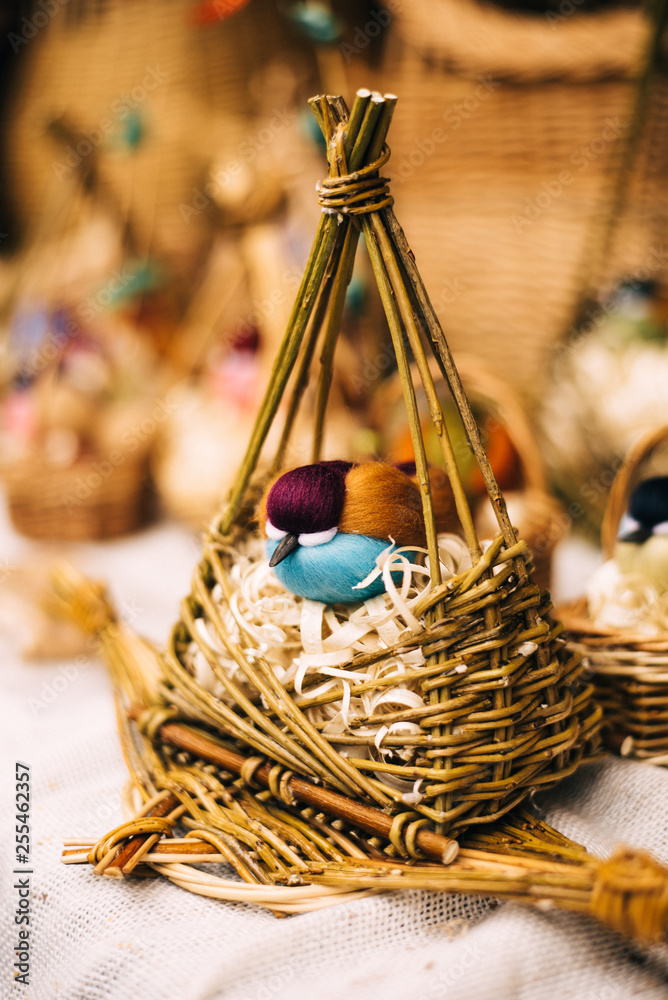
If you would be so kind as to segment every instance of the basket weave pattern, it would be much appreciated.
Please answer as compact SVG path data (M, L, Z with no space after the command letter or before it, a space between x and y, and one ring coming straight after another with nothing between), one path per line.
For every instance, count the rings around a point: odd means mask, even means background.
M646 122L623 203L615 213L615 239L604 253L602 249L613 200L613 188L629 146L637 82L649 29L639 10L630 9L584 14L578 11L554 24L540 16L506 11L471 0L432 0L428 3L405 5L392 22L393 46L388 48L387 71L403 99L392 131L397 157L392 163L393 187L399 213L410 234L424 279L454 351L474 351L532 401L538 401L553 347L569 330L583 292L598 291L623 275L649 270L659 281L666 276L665 259L650 257L661 245L667 210L664 179L667 151L665 76L654 78Z
M105 458L82 458L69 468L61 469L48 468L37 456L6 469L4 475L10 518L17 531L29 537L50 540L85 541L117 537L136 530L145 524L149 515L150 502L146 454L126 455L121 463L111 468L111 472L104 479L98 469Z
M311 103L328 140L330 175L315 243L257 423L227 506L208 531L189 595L163 654L119 623L101 588L64 571L54 583L54 604L97 635L112 672L124 755L143 805L133 818L97 841L67 841L64 862L93 864L95 874L116 877L157 872L190 891L220 899L253 902L283 914L327 906L360 893L413 888L495 894L542 907L553 905L592 916L645 941L662 936L668 913L668 885L663 868L638 852L622 851L603 864L539 820L518 810L498 821L523 799L569 773L597 746L600 715L576 654L568 650L549 614L549 598L533 582L525 541L517 541L443 336L378 172L389 154L384 144L395 98L360 90L350 115L341 98L315 97ZM262 447L294 367L289 413L295 412L323 326L320 387L329 383L330 335L337 330L359 229L363 231L386 313L402 379L424 516L427 559L407 565L407 572L429 578L421 590L405 582L380 597L406 626L373 653L354 647L348 661L317 695L318 674L286 677L275 669L276 655L299 651L298 618L286 622L283 639L260 630L249 606L246 571L267 581L268 565L256 532L256 511L265 487L282 464L257 472ZM486 547L478 541L417 326L427 332L462 419L499 524L499 535ZM370 742L363 726L351 723L334 733L310 710L366 686L387 686L391 700L401 685L388 666L411 655L402 678L419 704L390 704L378 722L411 722L392 755L372 757L390 731ZM406 342L410 344L430 406L462 529L458 542L469 556L445 573ZM336 605L323 613L328 628L354 631L355 605ZM232 865L242 882L202 870L203 861ZM314 462L318 455L323 408L315 407ZM200 682L202 660L217 684ZM281 598L279 583L273 580L273 598ZM176 824L189 832L173 837Z

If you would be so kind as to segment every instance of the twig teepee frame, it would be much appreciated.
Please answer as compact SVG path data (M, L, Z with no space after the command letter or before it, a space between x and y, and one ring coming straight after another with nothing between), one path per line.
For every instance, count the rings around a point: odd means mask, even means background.
M541 763L551 760L552 770L543 780L552 782L573 769L596 725L597 713L589 708L573 729L572 718L588 703L589 689L583 687L567 709L558 691L559 682L576 680L577 664L556 656L558 627L548 626L543 617L548 603L531 584L526 564L526 545L518 543L448 347L391 204L386 181L377 174L390 155L384 142L397 98L360 91L349 116L341 98L317 97L310 102L327 140L330 177L318 186L323 212L312 251L245 460L227 507L211 532L192 597L207 604L205 577L212 572L224 590L224 571L217 549L231 542L263 444L296 361L297 371L285 428L272 471L280 469L322 325L324 329L315 419L313 461L318 460L336 336L360 230L364 236L387 316L403 387L423 504L432 588L418 609L428 622L423 640L442 642L426 660L434 681L427 687L430 706L445 705L430 731L431 741L448 740L457 715L447 718L459 676L451 672L462 659L455 636L461 629L461 618L477 613L475 647L482 645L487 667L499 680L484 692L486 705L493 690L491 713L493 740L504 748L495 758L488 794L462 807L446 787L426 815L440 832L498 817L520 801L536 783L536 745L530 746L533 758L523 780L516 780L522 769L508 752L507 741L519 746L514 732L518 707L513 698L513 679L525 674L529 663L558 686L545 685L544 698L548 708L560 704L544 734L548 740ZM405 338L416 360L473 565L464 579L442 583L429 476ZM460 411L502 532L483 557L420 336L428 331L437 358ZM387 795L372 788L357 772L347 790L387 805ZM434 756L434 769L447 787L456 761L452 753ZM177 628L170 649L170 664L180 663L183 637ZM524 641L536 645L507 664L509 644L519 647ZM195 627L192 609L185 608L182 623L191 639ZM270 693L265 682L252 671L265 697L285 698L284 690ZM514 612L513 626L505 622L501 602L508 600ZM454 615L458 625L442 625Z

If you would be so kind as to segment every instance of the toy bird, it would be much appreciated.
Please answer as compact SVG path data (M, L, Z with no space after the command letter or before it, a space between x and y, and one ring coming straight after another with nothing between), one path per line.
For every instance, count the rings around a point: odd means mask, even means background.
M662 590L668 589L668 476L647 478L639 484L631 495L628 511L623 517L614 553L615 560L623 573L638 573Z
M425 547L426 539L420 492L416 481L404 468L378 462L355 464L344 461L325 461L289 470L272 483L264 495L259 510L260 522L268 537L267 548L271 566L282 584L294 594L326 603L349 603L365 600L386 590L381 576L362 588L357 587L375 567L377 556L391 545ZM437 469L432 479L432 494L438 531L456 531L459 524L447 475Z

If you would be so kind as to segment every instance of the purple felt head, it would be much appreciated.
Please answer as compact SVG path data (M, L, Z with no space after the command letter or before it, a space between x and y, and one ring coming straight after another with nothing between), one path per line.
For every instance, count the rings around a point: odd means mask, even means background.
M266 508L268 519L277 528L295 534L324 531L338 525L345 498L345 479L352 463L341 461L328 461L300 467L289 471L279 478L269 492Z
M412 477L416 475L416 465L415 461L408 461L410 462L393 463L400 471L404 472L407 476Z

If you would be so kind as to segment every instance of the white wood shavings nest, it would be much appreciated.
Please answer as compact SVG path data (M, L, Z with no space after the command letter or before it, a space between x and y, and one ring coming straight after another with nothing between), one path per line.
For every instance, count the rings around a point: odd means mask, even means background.
M597 627L630 628L649 636L659 635L668 631L668 592L661 593L651 581L637 573L623 573L615 560L611 559L600 566L592 575L587 585L586 592L590 616Z

